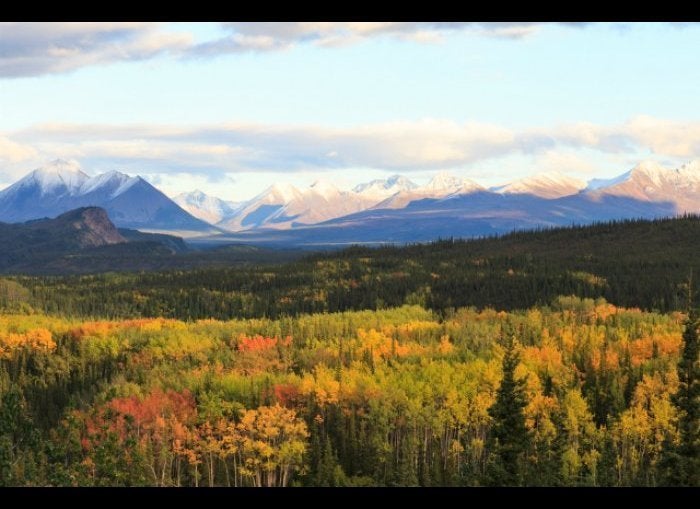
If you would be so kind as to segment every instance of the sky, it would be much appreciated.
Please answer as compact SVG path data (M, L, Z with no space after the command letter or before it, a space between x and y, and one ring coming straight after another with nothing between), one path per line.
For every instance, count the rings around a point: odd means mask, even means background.
M421 184L443 169L489 186L543 172L559 172L584 180L613 177L648 159L673 168L700 157L700 23L318 23L80 23L0 23L0 189L56 158L77 161L90 176L112 170L141 175L170 195L195 189L234 202L249 199L274 182L289 182L303 187L322 177L343 188L399 173Z

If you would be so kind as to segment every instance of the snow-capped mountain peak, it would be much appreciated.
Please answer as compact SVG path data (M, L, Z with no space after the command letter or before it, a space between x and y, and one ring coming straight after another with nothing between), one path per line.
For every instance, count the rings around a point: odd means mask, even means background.
M596 178L589 180L586 187L586 191L594 191L608 187L613 186L617 184L625 181L629 179L631 172L631 170L616 177L610 178L611 179Z
M405 190L416 189L417 185L407 178L401 175L396 174L389 177L386 181L386 188L389 189L396 188Z
M142 179L137 176L133 177L116 171L110 171L85 180L76 194L83 195L102 190L108 191L111 197L115 197L125 192Z
M331 181L324 179L317 180L310 186L309 191L318 195L322 197L327 200L335 198L340 194L340 191Z
M175 203L194 216L212 224L216 224L233 216L240 207L241 203L226 201L216 197L210 196L199 190L182 193L172 198Z
M482 191L486 189L479 184L469 179L463 179L461 184L454 194L467 194L472 193L478 191Z
M437 174L430 180L428 184L419 187L412 183L408 188L402 189L376 204L373 208L379 209L388 208L395 209L402 208L414 201L428 198L433 199L439 199L474 193L475 192L485 190L482 186L475 182L469 179L459 177L449 172L444 171Z
M691 161L676 169L667 169L657 162L649 160L640 163L630 170L612 179L594 179L589 182L587 187L589 191L618 188L620 186L628 187L635 186L650 192L655 189L662 189L667 192L676 187L683 188L700 182L700 161Z
M416 191L426 193L430 195L437 196L455 194L465 194L484 189L481 185L467 178L463 178L446 171L442 171L435 175L426 185L416 189Z
M655 161L648 160L640 163L630 171L629 177L632 179L639 178L647 178L656 185L661 185L662 181L668 177L671 173L671 172Z
M36 170L44 173L65 174L84 174L81 169L80 164L74 160L69 160L57 159L48 163L44 166Z
M33 171L26 177L19 181L19 185L35 184L39 186L43 195L59 192L73 192L79 188L90 177L82 171L78 163L74 161L67 161L58 159L46 165Z
M417 185L405 177L396 174L384 179L376 179L366 183L359 184L353 188L353 192L360 194L381 194L385 197L398 191L414 189L418 187Z
M612 179L606 180L597 179L590 182L587 188L587 193L595 199L600 199L610 195L636 201L640 203L655 203L672 205L676 213L690 212L697 213L699 209L700 197L700 165L697 161L691 162L676 169L667 169L653 161L644 161L625 173Z
M291 184L283 182L279 182L274 184L264 191L259 197L267 197L267 203L284 204L289 202L300 195L300 191L296 187Z
M177 204L183 203L187 203L197 205L204 205L208 202L212 200L217 200L217 198L211 197L206 194L198 189L190 192L184 192L172 198Z
M630 180L644 180L645 183L650 183L656 186L662 186L669 183L676 185L685 186L689 184L700 182L700 160L694 160L683 165L676 169L668 169L654 161L644 161L625 174Z
M552 199L575 194L586 188L587 183L583 181L555 171L544 172L520 179L496 188L497 191L504 194L529 194L544 198Z
M696 159L684 164L678 169L686 175L692 178L700 179L700 159Z
M103 207L112 221L119 227L156 229L162 231L176 231L183 235L194 235L212 231L211 226L187 213L160 191L138 176L133 177L114 171L91 177L82 171L76 162L56 160L30 173L14 184L0 192L0 222L19 222L47 217L55 217L70 210L83 207Z
M462 179L451 173L446 171L442 171L435 175L424 188L428 190L438 191L439 190L455 189L461 187L464 179Z

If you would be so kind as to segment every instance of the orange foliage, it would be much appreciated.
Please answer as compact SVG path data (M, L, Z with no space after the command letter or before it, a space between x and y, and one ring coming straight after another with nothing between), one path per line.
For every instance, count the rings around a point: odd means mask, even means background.
M117 325L115 322L97 321L93 322L86 322L71 331L70 333L74 339L79 340L85 337L98 337L102 338L107 336Z
M545 345L541 347L527 347L522 350L522 361L526 364L530 365L536 370L540 372L550 372L562 366L562 354L554 347L549 345Z
M613 315L617 314L618 310L616 306L612 304L608 303L603 303L605 304L600 304L595 306L594 311L595 316L600 319L605 320L609 317Z
M273 387L274 397L283 407L292 407L300 405L300 391L296 385L285 383L277 384Z
M147 318L127 320L118 323L119 327L126 328L134 328L143 331L159 331L164 328L169 329L181 329L185 328L185 324L179 320L173 319L168 319L160 317L161 318Z
M285 339L281 340L277 337L265 337L260 335L248 336L242 333L238 337L236 346L238 350L242 352L263 351L275 348L279 343L286 347L290 345L292 340L291 336L287 336Z
M650 337L644 337L630 342L629 349L630 347L631 361L632 365L636 367L649 360L653 357L655 348L658 355L668 356L677 354L681 346L682 340L680 335L661 334Z
M414 355L421 355L425 353L426 348L419 344L414 342L406 342L402 343L395 339L373 328L368 331L361 328L357 330L360 343L360 352L370 352L374 360L389 359L393 357L404 357Z
M38 328L27 332L23 334L10 333L0 337L0 358L10 358L16 350L26 348L33 350L48 352L54 351L57 345L53 340L51 332L43 328Z
M614 370L619 368L619 355L616 351L609 347L610 348L605 349L605 368L608 370ZM591 359L591 364L595 370L601 370L602 350L598 349L592 352Z
M133 396L113 399L94 415L85 421L87 435L82 441L84 449L88 447L92 439L99 435L102 429L107 429L115 433L123 440L127 437L129 425L135 427L138 435L142 441L149 439L151 435L163 436L166 429L174 430L182 428L181 424L193 421L196 415L196 407L194 398L188 390L180 392L169 390L165 392L157 389L144 398ZM103 412L108 409L112 412Z
M195 410L194 396L186 389L181 393L170 390L164 392L157 388L143 399L133 396L125 398L116 398L110 401L108 405L111 409L122 414L132 416L137 424L147 424L156 422L158 417L173 416L183 422L187 422L194 416Z
M450 341L448 335L442 335L440 341L440 342L437 348L438 352L443 355L447 355L452 353L455 349L454 345Z

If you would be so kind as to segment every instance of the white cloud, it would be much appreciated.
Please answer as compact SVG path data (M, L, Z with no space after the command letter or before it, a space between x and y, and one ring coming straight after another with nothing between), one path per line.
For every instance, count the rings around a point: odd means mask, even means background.
M0 162L8 163L17 163L29 160L32 158L37 156L37 151L30 146L15 142L5 137L0 136Z
M310 43L323 47L337 47L357 43L370 38L383 37L391 37L423 43L433 43L441 41L445 34L460 32L470 32L475 34L501 38L518 39L535 33L547 23L521 22L232 22L223 24L229 30L229 35L215 40L203 42L193 48L192 55L209 55L247 51L276 50L286 49L298 44Z
M567 174L592 175L601 169L589 160L575 153L549 150L536 159L535 165L538 172L558 172Z
M204 175L185 172L174 172L172 173L156 173L144 174L144 178L157 187L167 195L173 197L181 193L192 191L196 189L200 190L212 196L227 197L234 191L238 180L231 175L222 175L220 178L213 180ZM241 199L241 195L236 196L234 193L233 198Z
M74 125L46 124L15 133L18 140L30 140L48 152L56 152L65 147L65 156L111 158L116 160L137 159L144 161L160 161L164 164L204 166L208 169L217 166L238 171L242 169L261 170L283 169L292 171L310 168L331 168L357 166L408 170L429 167L453 166L510 150L514 134L501 127L481 124L459 124L447 121L425 120L420 122L397 122L342 129L317 126L307 127L232 123L188 128L140 125Z
M82 67L128 60L145 60L167 52L180 52L193 45L193 36L189 33L166 30L161 23L100 23L78 22L57 23L47 22L16 23L5 22L0 25L0 78L22 77L71 71Z
M230 53L278 51L304 44L311 44L322 47L344 46L379 37L390 37L422 43L437 43L450 33L468 32L476 35L515 39L534 34L546 23L516 22L493 23L477 22L235 22L221 25L227 32L226 36L197 41L193 35L177 23L25 22L0 22L0 78L12 78L69 72L83 67L123 61L138 61L165 55L200 58Z
M594 167L588 162L590 153L612 157L655 154L660 157L692 159L700 157L700 122L678 122L648 117L635 117L627 122L612 126L583 123L515 130L492 124L466 123L432 119L412 122L391 122L347 128L239 123L218 124L194 126L45 124L3 135L0 139L0 159L26 170L29 162L40 162L58 157L80 159L85 167L100 170L123 168L135 172L156 173L184 172L218 178L225 173L329 171L345 168L362 168L400 172L414 172L450 168L466 168L515 155L532 155L544 168L592 174Z
M649 148L653 153L662 155L691 158L700 154L700 122L682 122L659 119L647 116L637 116L629 121L626 125L626 131L636 142Z

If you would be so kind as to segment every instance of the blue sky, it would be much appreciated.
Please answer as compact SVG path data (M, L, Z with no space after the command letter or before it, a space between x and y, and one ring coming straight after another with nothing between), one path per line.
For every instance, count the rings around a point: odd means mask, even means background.
M195 188L231 200L248 199L276 180L304 186L323 176L345 187L400 172L421 184L437 171L447 170L489 186L542 171L559 171L582 179L615 176L647 158L672 167L700 157L700 110L696 91L700 78L700 25L659 23L562 25L558 24L295 24L291 23L199 24L86 24L0 24L0 186L7 185L29 171L55 158L76 159L89 175L115 169L146 177L170 194Z

